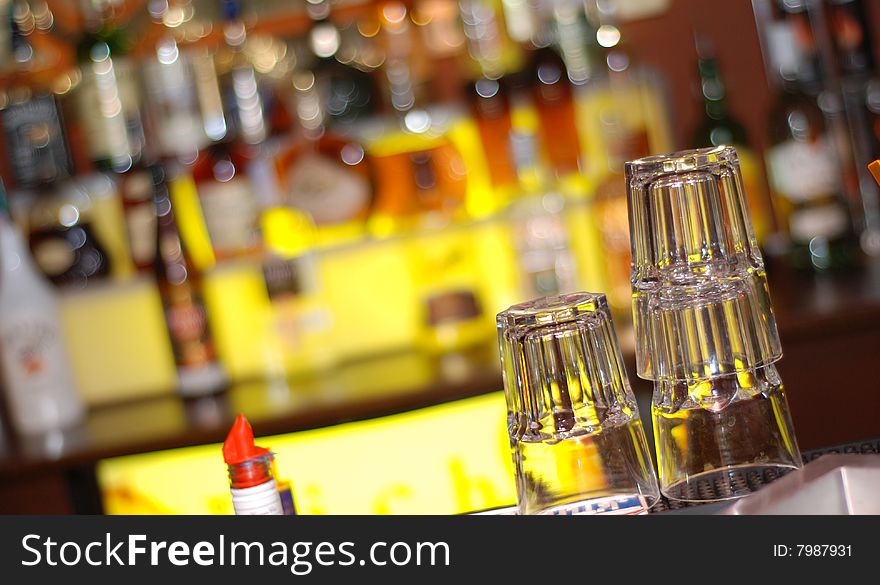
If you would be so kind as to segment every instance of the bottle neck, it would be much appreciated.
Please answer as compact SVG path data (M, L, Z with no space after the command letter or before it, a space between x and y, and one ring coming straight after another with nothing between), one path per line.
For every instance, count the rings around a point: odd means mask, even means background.
M317 79L313 73L309 71L294 73L292 84L296 95L296 116L303 134L309 141L316 141L325 134L325 111L317 84Z
M546 173L538 152L536 135L532 133L512 131L510 138L512 155L518 181L521 191L526 194L539 193L545 189L547 184Z
M234 489L242 489L259 486L274 479L272 466L273 460L273 456L269 454L240 463L228 465L228 474L230 482L230 487Z
M722 80L718 66L714 59L701 59L698 63L705 115L712 120L722 120L728 117L729 113L726 101L726 90Z
M39 275L22 236L18 229L12 221L8 213L4 211L0 215L0 276L0 289L6 289L8 280L6 275L13 273L20 275L31 276L38 279Z

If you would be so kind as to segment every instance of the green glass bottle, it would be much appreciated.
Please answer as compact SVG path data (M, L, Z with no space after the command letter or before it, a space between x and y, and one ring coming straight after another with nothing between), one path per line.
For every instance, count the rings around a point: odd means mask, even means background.
M726 87L723 81L720 68L712 47L708 40L697 34L695 40L698 58L697 62L701 95L703 103L703 118L693 134L691 146L695 148L728 145L734 146L738 154L749 211L757 240L762 246L767 244L768 238L774 230L775 224L771 205L766 192L759 160L751 147L745 127L729 110L726 98Z

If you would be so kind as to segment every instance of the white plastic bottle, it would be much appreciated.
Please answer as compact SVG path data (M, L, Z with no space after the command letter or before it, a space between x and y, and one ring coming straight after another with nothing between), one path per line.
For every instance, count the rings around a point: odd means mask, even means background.
M84 407L76 391L59 321L57 303L53 289L37 270L20 234L7 215L5 198L0 184L0 363L8 413L12 424L19 433L29 435L46 433L67 427L81 420L84 414Z

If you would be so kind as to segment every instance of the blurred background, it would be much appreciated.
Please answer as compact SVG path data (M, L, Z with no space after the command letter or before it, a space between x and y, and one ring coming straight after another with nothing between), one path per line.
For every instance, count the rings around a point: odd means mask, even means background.
M240 411L274 451L301 513L463 513L514 503L494 321L496 313L519 301L574 290L605 291L613 308L624 359L632 364L628 223L623 163L646 155L721 144L736 145L756 239L764 252L785 352L781 365L802 449L880 437L880 395L870 366L880 338L880 196L866 165L880 155L880 78L877 73L880 2L869 0L762 0L716 3L677 0L0 0L0 166L8 214L0 263L0 349L4 371L0 445L0 510L7 512L230 513L225 470L217 444ZM631 377L645 419L649 418L651 385ZM34 401L34 383L50 398Z

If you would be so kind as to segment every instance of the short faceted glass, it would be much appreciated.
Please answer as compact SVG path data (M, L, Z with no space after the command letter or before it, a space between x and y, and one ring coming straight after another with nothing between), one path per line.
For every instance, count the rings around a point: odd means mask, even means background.
M671 499L695 501L729 499L745 495L764 483L802 464L782 382L774 365L782 355L762 258L755 242L735 149L725 146L644 158L626 164L633 258L632 271L632 295L638 376L655 381L652 414L661 492Z
M606 299L603 294L576 293L542 298L513 306L496 316L508 414L508 428L516 474L519 512L524 514L644 513L659 498L659 491L637 406L624 369L616 334Z

